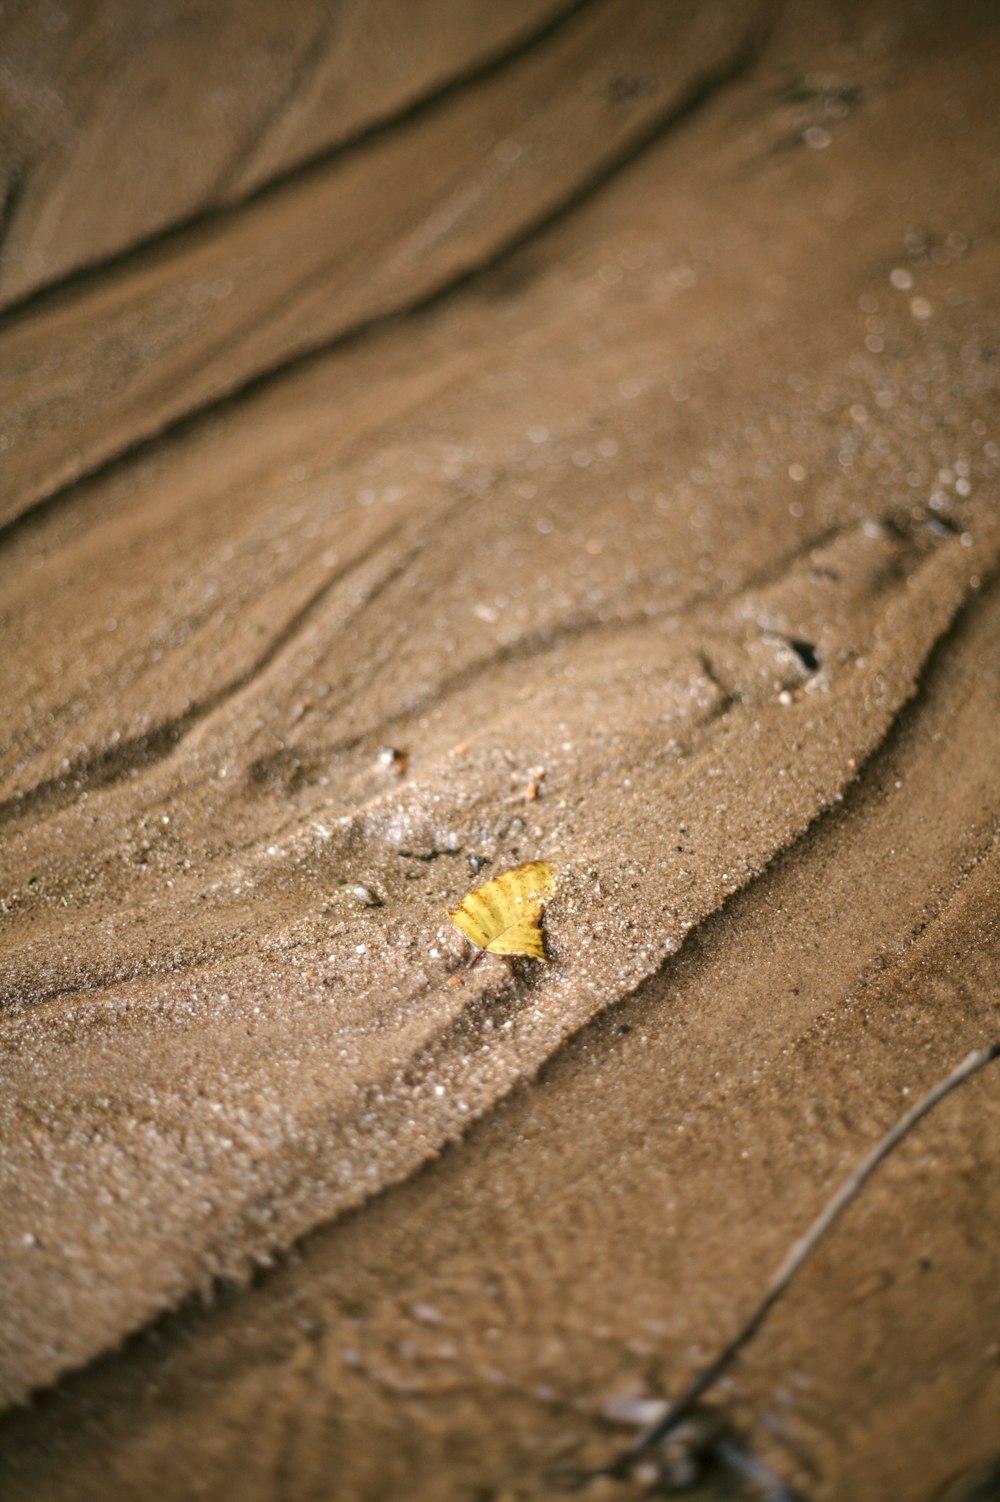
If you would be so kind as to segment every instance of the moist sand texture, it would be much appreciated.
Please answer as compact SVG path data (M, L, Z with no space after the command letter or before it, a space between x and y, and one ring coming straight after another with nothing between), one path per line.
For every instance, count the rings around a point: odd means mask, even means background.
M246 66L226 72L179 3L139 42L114 6L81 10L45 49L43 13L4 23L18 117L0 286L3 407L0 1097L0 1482L13 1498L530 1499L555 1495L568 1469L604 1464L736 1327L829 1194L888 1126L967 1052L999 1037L1000 610L997 13L988 5L429 4L419 39L374 0L341 26L303 0L277 28L270 6L222 7ZM865 1190L715 1395L701 1494L722 1497L756 1466L811 1499L956 1502L989 1485L1000 1450L1000 1070L994 1066L939 1106ZM549 965L489 958L467 972L468 946L445 915L477 881L534 858L552 863L558 889L545 914ZM600 1480L584 1496L629 1497L641 1482ZM119 54L163 91L114 80ZM213 90L231 106L210 121L189 102Z

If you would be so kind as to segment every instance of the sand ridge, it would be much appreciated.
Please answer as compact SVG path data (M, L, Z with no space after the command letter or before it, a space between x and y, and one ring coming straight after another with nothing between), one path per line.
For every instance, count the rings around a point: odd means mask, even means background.
M294 1408L299 1383L316 1384L316 1432L292 1450L283 1496L320 1495L327 1447L350 1452L348 1496L423 1481L464 1433L454 1484L535 1485L532 1456L570 1448L556 1411L585 1449L616 1390L652 1394L749 1299L827 1179L892 1119L891 1104L986 1038L995 1015L996 619L995 135L979 10L912 16L890 3L866 14L794 6L768 30L754 7L687 8L679 48L650 18L605 56L610 8L596 4L371 144L397 174L425 128L454 143L477 124L504 169L488 214L446 218L418 192L397 201L369 275L355 269L316 354L295 364L262 306L279 306L286 196L254 198L251 218L206 219L203 242L167 239L101 283L84 278L20 308L0 333L36 355L8 364L16 433L0 568L5 640L0 795L5 870L0 1083L3 1400L52 1385L221 1278L241 1285L316 1228L354 1211L292 1269L179 1328L192 1333L191 1367L170 1401L206 1415L170 1471L157 1401L123 1394L158 1358L143 1343L68 1382L50 1410L53 1436L66 1436L89 1383L104 1419L85 1436L81 1497L113 1444L137 1494L152 1465L179 1496L217 1429L244 1436L260 1370ZM896 1389L877 1359L848 1379L853 1352L832 1340L830 1392L886 1393L878 1423L830 1399L808 1440L830 1496L916 1496L937 1419ZM992 1397L968 1322L990 1294L981 1148L946 1123L931 1191L952 1208L927 1259L962 1267L962 1233L980 1258L941 1319L967 1464L983 1459ZM555 867L545 969L490 959L465 976L463 942L445 915L476 881L533 858ZM236 361L212 317L186 321L181 358L196 374L183 393L147 329L190 254L230 259L263 236L259 307L235 302L253 332ZM401 1287L467 1332L439 1393L463 1393L454 1413L388 1352L414 1341ZM142 312L116 325L110 398L44 360L122 291ZM8 1422L21 1474L55 1488L69 1438L46 1466L43 1411ZM519 143L495 124L542 83L550 93L548 135ZM398 270L415 245L440 249L444 292L428 304ZM368 1436L396 1423L392 1394L412 1394L399 1474ZM774 1368L823 1365L799 1327L773 1335ZM330 1340L278 1338L285 1300L301 1297ZM67 490L64 452L32 414L39 399L89 476ZM546 151L559 161L565 211L535 204ZM363 1283L364 1341L351 1344L347 1298L324 1280ZM885 1438L920 1411L928 1439L904 1459ZM488 1427L494 1369L506 1372L502 1443ZM334 157L293 191L340 192ZM906 1345L905 1308L889 1293L878 1318ZM929 1213L920 1195L891 1222L911 1236ZM624 99L647 101L608 135L601 123ZM502 1361L475 1344L506 1322ZM684 1287L691 1318L665 1310L666 1291ZM549 1201L576 1231L563 1252ZM622 1235L602 1230L610 1197L620 1208ZM97 344L72 336L84 377ZM199 1362L226 1374L210 1401ZM379 323L383 282L402 316ZM991 1121L987 1079L973 1097Z

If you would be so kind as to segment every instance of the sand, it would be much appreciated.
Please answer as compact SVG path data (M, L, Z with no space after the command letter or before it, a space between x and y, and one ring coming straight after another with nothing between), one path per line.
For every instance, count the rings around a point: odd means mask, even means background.
M168 158L165 195L101 240L51 145L48 195L14 199L4 324L9 473L0 546L5 729L0 775L4 886L0 1161L0 1477L14 1498L247 1496L525 1499L553 1495L566 1468L603 1464L739 1323L794 1239L881 1132L967 1052L997 1038L1000 615L996 408L998 139L988 59L998 31L989 7L634 6L512 7L507 35L489 35L444 4L403 80L350 30L275 120L235 113L216 156L262 163L257 176L196 179ZM994 1068L947 1100L871 1183L717 1394L709 1466L760 1464L811 1499L962 1497L1000 1454L998 1083ZM475 883L529 858L552 862L558 890L545 915L549 965L489 959L466 973L467 945L445 915ZM384 121L327 117L324 88L368 59L385 92ZM39 260L47 201L75 228L77 251ZM83 113L66 134L99 155L121 139ZM186 38L180 9L153 46L168 78ZM630 1496L639 1483L598 1481L585 1496ZM71 98L66 46L46 64Z

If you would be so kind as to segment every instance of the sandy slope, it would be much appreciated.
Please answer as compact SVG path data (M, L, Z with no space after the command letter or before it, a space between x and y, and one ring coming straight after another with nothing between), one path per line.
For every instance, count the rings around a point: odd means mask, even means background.
M833 1185L913 1095L997 1031L998 654L996 116L990 105L990 10L686 8L671 17L592 4L540 32L342 158L336 151L236 211L215 210L19 307L5 323L12 445L0 570L4 628L2 1091L3 1398L62 1382L39 1406L0 1421L2 1463L18 1497L115 1495L221 1496L236 1468L246 1497L543 1495L551 1465L609 1453L615 1400L667 1391L734 1323ZM745 1444L815 1497L928 1498L998 1449L996 1083L988 1073L920 1129L777 1315L728 1395ZM545 970L491 961L462 977L462 941L443 916L476 878L538 856L558 869ZM295 1260L206 1313L186 1312L70 1379L66 1377L220 1276L237 1280L348 1209ZM178 287L213 283L232 264L231 292L177 320ZM347 238L284 254L320 206ZM358 238L348 213L366 192L379 233Z

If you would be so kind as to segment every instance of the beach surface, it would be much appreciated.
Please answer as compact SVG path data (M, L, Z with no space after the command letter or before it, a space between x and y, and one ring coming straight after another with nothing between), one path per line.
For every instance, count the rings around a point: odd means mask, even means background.
M692 3L428 3L418 37L393 5L220 5L208 46L203 13L177 0L150 17L107 2L57 22L46 4L0 23L11 131L0 272L0 703L0 1407L0 1490L16 1502L197 1498L515 1502L557 1495L571 1472L605 1465L741 1324L793 1243L881 1134L965 1055L1000 1038L1000 429L1000 119L994 104L1000 16L991 5ZM703 1433L648 1463L719 1498L733 1485L790 1486L811 1502L951 1502L1000 1494L1000 1065L951 1094L875 1175L712 1396ZM533 859L551 863L557 887L543 917L549 963L470 956L448 914L476 884ZM583 1491L596 1501L641 1495L650 1471Z

